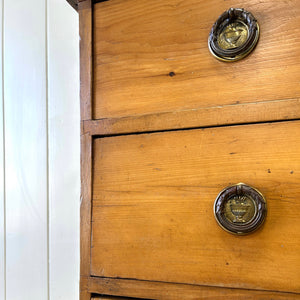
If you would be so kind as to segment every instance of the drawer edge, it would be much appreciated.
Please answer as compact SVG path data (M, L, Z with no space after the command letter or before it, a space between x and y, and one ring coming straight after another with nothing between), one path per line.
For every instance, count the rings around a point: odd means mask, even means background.
M170 283L153 281L145 281L133 279L120 279L96 277L89 277L89 292L91 293L100 294L147 299L173 300L180 299L215 299L219 298L230 299L251 299L283 299L287 300L292 299L300 299L300 294L274 291L255 290L217 287L204 286L185 284Z
M181 111L169 112L145 115L132 116L116 118L109 118L94 120L86 120L82 122L83 133L88 133L91 135L112 135L132 133L158 131L204 127L227 125L265 122L287 120L294 120L300 118L300 99L289 99L287 100L278 100L256 103L239 104L219 106L208 108L203 108Z

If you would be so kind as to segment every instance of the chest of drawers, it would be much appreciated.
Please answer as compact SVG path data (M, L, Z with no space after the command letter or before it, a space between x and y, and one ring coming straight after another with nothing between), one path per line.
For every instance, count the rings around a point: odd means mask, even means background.
M300 195L300 46L299 34L300 6L298 1L204 1L200 0L182 1L115 0L99 1L84 0L77 3L80 19L81 74L82 184L81 223L81 299L127 299L113 297L127 297L147 299L300 299L300 225L299 221ZM240 61L227 63L217 60L209 51L207 41L210 30L219 15L231 7L244 8L255 16L259 23L260 39L253 52ZM247 235L234 235L223 230L216 221L213 208L216 197L225 188L241 182L257 188L267 200L267 215L263 225L256 231ZM230 206L233 223L242 223L247 203L238 201L239 207Z

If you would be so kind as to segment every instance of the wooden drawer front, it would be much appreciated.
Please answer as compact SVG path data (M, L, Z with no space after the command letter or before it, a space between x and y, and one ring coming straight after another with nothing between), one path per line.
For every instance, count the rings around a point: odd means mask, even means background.
M95 296L90 300L135 300L133 299L139 300L136 298L126 298L122 297L106 296Z
M93 149L93 196L91 274L97 276L125 278L242 288L248 288L300 292L300 200L300 121L250 125L113 137L95 139ZM268 206L268 214L263 228L247 236L237 236L227 233L217 225L213 212L214 201L219 192L227 186L242 181L259 189L266 198Z
M300 296L293 294L273 292L257 291L236 290L232 289L229 293L226 288L225 291L220 292L220 290L218 294L212 292L206 293L202 293L201 295L191 294L186 294L180 295L171 293L172 295L163 296L163 297L159 296L159 298L152 298L155 299L180 300L198 300L202 299L209 300L223 299L238 300L281 300L293 300L300 299ZM112 297L110 296L95 296L90 300L140 300L137 298ZM144 298L143 298L143 300L148 300Z
M230 117L233 110L241 109L248 122L248 114L252 113L245 108L245 104L255 108L254 102L267 103L277 109L266 109L263 116L265 120L295 117L295 113L300 116L299 106L300 90L299 80L300 54L300 1L292 0L287 1L257 0L244 1L198 0L183 1L173 0L156 1L142 0L112 0L94 5L94 89L93 107L95 119L114 117L132 116L195 109L207 108L223 111ZM207 44L208 35L213 24L221 13L231 7L244 8L254 14L260 24L261 34L257 47L251 55L241 61L233 63L226 63L218 61L210 54ZM278 109L278 101L281 101L281 109L286 110L283 116ZM255 122L259 114L251 116Z

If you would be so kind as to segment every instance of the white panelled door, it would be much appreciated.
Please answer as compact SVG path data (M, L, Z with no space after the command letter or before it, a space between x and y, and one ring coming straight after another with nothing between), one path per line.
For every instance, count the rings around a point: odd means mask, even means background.
M79 121L79 61L78 14L63 0L1 0L0 7L3 11L0 15L2 28L0 50L4 52L1 56L1 68L0 93L1 97L0 110L0 279L0 300L79 299L79 216L80 194Z

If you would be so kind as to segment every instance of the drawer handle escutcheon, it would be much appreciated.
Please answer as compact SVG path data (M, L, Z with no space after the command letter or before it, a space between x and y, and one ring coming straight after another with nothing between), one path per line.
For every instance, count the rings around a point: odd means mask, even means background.
M240 60L251 52L254 48L258 41L259 35L259 26L257 21L251 13L239 8L231 8L226 11L217 19L210 32L208 42L210 52L218 59L224 61L233 61Z
M225 230L233 234L242 235L248 234L254 231L260 227L264 221L267 211L267 207L265 198L258 190L243 183L239 183L228 187L221 191L217 197L214 204L214 211L215 217L219 225Z

